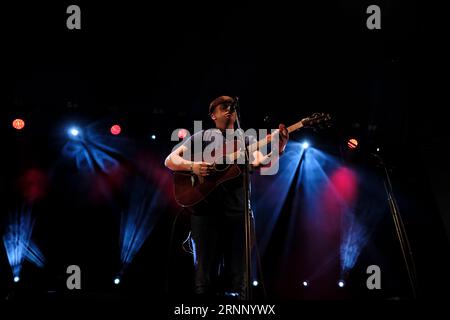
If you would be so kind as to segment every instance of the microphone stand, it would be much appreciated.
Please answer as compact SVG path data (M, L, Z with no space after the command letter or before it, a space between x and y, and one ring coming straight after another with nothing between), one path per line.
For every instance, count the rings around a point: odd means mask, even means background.
M377 154L371 153L379 162L379 164L382 168L384 177L384 186L386 193L390 211L393 219L397 236L400 246L405 265L407 271L410 284L412 292L413 298L416 299L416 280L417 282L415 264L412 252L406 231L405 227L402 220L395 196L394 195L390 177L387 166L381 157Z
M244 276L245 294L244 300L251 300L251 296L252 294L250 288L252 268L251 267L251 254L252 216L252 212L250 206L250 184L249 173L250 159L248 150L245 139L245 135L242 134L243 145L245 150L244 154L245 160L244 159L245 164L243 170L243 179L244 201L244 215L245 251L244 268L245 272ZM243 131L240 124L239 105L238 97L235 97L234 107L237 116L236 119L238 130Z

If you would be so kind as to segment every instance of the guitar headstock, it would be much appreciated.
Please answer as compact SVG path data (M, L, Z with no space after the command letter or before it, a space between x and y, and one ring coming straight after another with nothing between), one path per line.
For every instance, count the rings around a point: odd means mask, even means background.
M302 126L306 128L310 128L317 129L317 128L322 129L331 127L331 115L327 113L315 113L308 117L301 120Z

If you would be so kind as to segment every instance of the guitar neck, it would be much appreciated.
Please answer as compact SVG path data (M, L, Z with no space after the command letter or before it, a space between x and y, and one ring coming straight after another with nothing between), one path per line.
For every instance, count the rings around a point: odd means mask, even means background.
M290 133L299 129L303 127L310 127L314 125L321 125L325 124L331 120L330 114L324 113L316 113L309 117L305 118L294 124L288 127L287 130ZM280 129L277 129L265 138L258 141L248 146L249 153L252 154L256 151L261 149L271 142L274 135L278 133ZM237 159L241 153L241 151L237 151L229 155L229 156L233 161Z
M256 142L248 146L249 154L253 154L253 152L254 152L261 149L267 145L271 140L274 135L278 133L279 129L277 129L267 137ZM292 125L287 128L288 132L290 133L299 129L303 127L303 123L304 122L300 121ZM235 161L239 156L241 151L237 151L232 153L228 156L230 160Z
M249 152L251 154L255 151L259 150L264 147L269 143L270 143L271 139L274 135L278 133L279 129L277 129L272 133L270 134L270 138L265 138L258 141L248 146ZM287 129L289 133L298 130L303 127L303 125L302 121L300 121L288 127Z

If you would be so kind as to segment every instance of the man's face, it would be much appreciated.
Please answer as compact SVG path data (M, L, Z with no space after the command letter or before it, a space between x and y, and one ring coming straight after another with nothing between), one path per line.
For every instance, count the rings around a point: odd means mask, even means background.
M234 124L236 120L236 112L231 112L230 109L232 102L233 104L233 100L234 99L231 98L227 99L223 102L217 105L211 115L211 118L215 121L216 125L223 125Z

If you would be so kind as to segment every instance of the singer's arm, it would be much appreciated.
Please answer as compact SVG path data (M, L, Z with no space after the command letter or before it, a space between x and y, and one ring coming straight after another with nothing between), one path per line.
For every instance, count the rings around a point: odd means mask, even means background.
M254 159L251 164L253 168L269 167L274 165L279 160L279 156L284 152L286 146L289 139L289 133L286 127L282 123L279 126L279 142L278 146L272 148L271 152L264 156L259 150L253 152L253 157Z

